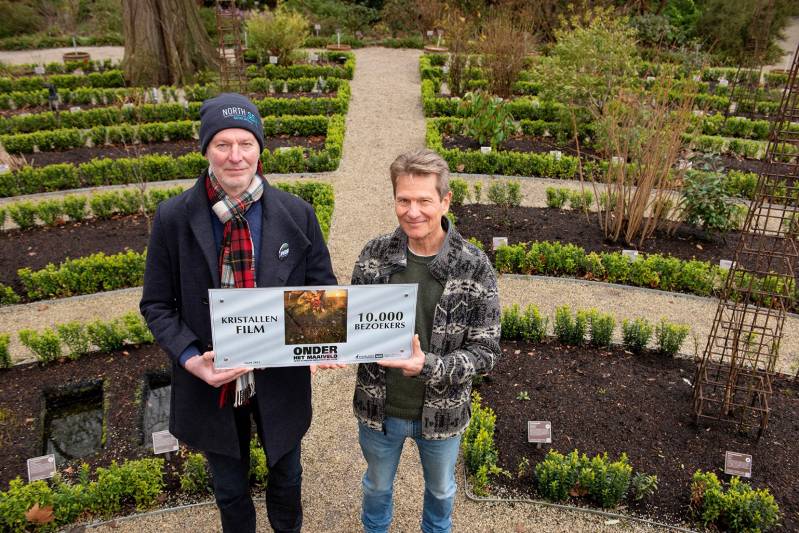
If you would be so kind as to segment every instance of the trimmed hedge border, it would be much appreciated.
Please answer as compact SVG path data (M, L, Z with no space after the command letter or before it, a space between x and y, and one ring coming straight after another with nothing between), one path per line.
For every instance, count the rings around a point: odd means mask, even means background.
M554 155L547 154L495 151L485 154L479 151L463 151L459 149L447 149L443 147L441 132L441 127L459 127L462 123L462 119L450 118L427 119L426 134L426 141L427 147L438 152L447 162L453 171L458 172L481 174L497 174L509 176L530 176L560 179L573 179L577 176L578 165L577 158L572 156L564 155L558 158ZM539 127L531 123L529 127Z
M77 165L70 163L55 164L37 168L27 167L13 173L0 174L0 197L10 197L26 194L67 190L76 188L137 183L139 175L149 182L195 178L207 165L207 160L197 152L177 157L159 154L117 159L97 159ZM335 170L339 166L345 131L345 121L343 115L334 115L328 118L324 117L327 121L325 149L313 151L306 157L303 148L292 148L271 152L265 149L261 159L265 173L320 172Z
M659 254L641 254L637 260L631 261L619 252L587 252L579 246L557 242L541 241L498 247L495 257L495 267L499 273L507 273L561 277L575 277L593 281L599 281L704 296L718 296L726 281L729 272L709 262L698 260L684 260ZM772 289L782 284L782 278L777 276L758 277L738 272L747 283L751 276L752 288ZM799 309L799 291L794 283L787 289L794 294L793 303L789 310L795 312ZM755 302L761 305L771 305L764 295L762 300ZM742 280L738 285L746 283Z
M143 104L136 106L114 106L59 113L58 117L50 111L27 115L23 114L0 118L0 134L14 134L29 133L42 130L53 130L61 128L91 128L97 126L112 126L116 125L190 120L195 121L199 120L199 112L202 105L202 101L191 101L186 104L176 103ZM350 87L347 81L333 78L329 86L338 91L335 97L311 97L291 98L269 97L253 100L262 117L285 115L320 115L343 114L347 112L350 96ZM290 89L294 88L310 91L318 80L305 78L301 80L291 80ZM263 85L256 87L251 80L251 89L255 92L268 92L269 80L261 79ZM214 88L201 96L210 98L218 89Z
M45 83L51 83L58 88L66 88L73 89L77 87L112 88L125 86L125 81L122 70L115 69L102 72L93 72L86 74L52 74L46 80L41 76L25 76L14 78L0 77L0 93L8 93L14 91L32 91L46 88Z
M246 75L251 78L264 77L270 79L302 78L306 77L341 78L352 80L355 68L355 55L351 52L323 52L319 54L320 59L331 61L336 61L340 59L345 59L343 65L315 65L303 64L286 66L276 65L251 65L246 68Z
M110 256L100 253L81 258L67 260L57 266L52 263L37 271L26 268L18 269L18 275L25 289L26 295L29 301L66 297L138 286L143 283L143 278L146 252L129 251ZM278 183L275 187L298 196L312 205L317 215L325 240L327 240L334 207L334 194L331 184L316 182ZM0 305L17 304L20 300L19 296L9 287L0 285Z

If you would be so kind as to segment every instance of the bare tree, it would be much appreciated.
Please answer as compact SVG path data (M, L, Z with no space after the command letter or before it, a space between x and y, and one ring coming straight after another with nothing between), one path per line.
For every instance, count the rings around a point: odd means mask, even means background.
M217 68L217 56L201 20L196 0L123 0L123 32L125 43L123 66L127 80L135 86L181 85L190 82L197 71Z

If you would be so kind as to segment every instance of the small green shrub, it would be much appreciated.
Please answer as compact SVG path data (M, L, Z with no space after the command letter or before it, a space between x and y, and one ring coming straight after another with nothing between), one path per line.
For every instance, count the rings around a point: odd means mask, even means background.
M537 307L530 303L525 309L521 319L521 337L524 341L537 343L542 341L546 334L548 320L544 317L542 317Z
M262 60L271 55L278 57L278 65L287 65L291 63L292 52L302 46L305 40L309 35L309 21L300 13L280 7L273 12L267 10L253 15L247 20L247 28L250 48L256 51Z
M6 286L0 283L0 305L12 305L20 302L20 296L15 293L12 287Z
M625 496L629 488L632 472L627 456L623 452L617 461L609 461L607 454L598 455L591 459L575 450L566 456L554 450L550 450L544 460L537 464L535 468L537 488L544 498L555 502L564 500L571 496L587 496L596 503L604 508L611 508L617 506Z
M17 224L21 230L31 229L35 225L36 207L32 202L26 201L12 203L8 207L8 213L13 222Z
M546 193L546 204L548 208L562 209L570 195L570 190L566 188L547 187L545 191Z
M580 471L588 466L589 460L585 454L580 455L576 449L567 455L563 455L555 450L550 450L544 460L535 465L535 473L538 492L547 500L557 502L566 500L577 483Z
M633 499L640 500L647 498L656 492L658 487L657 475L650 475L638 472L634 475L631 481L631 486L630 486Z
M622 453L618 460L610 462L606 452L591 459L589 467L582 470L577 478L582 489L587 490L589 497L604 508L612 508L617 506L626 495L629 488L632 474L632 468L625 453Z
M5 333L0 333L0 369L6 369L11 367L12 363L9 350L10 335Z
M210 477L207 468L207 461L205 457L202 453L188 453L184 460L182 473L180 475L180 485L182 490L191 494L205 494L209 492Z
M689 326L680 324L673 324L668 322L664 319L661 320L655 329L656 344L658 353L671 357L677 354L685 339L688 335L690 331Z
M714 172L703 172L699 173L688 173L685 178L683 186L683 206L685 221L690 224L699 225L706 230L712 230L725 231L731 229L732 204L728 199L722 174Z
M611 343L615 326L615 318L610 314L602 313L593 309L589 316L589 332L590 344L595 347L602 348L608 348Z
M117 208L118 204L118 198L116 192L105 192L101 193L98 193L90 197L89 203L92 213L99 218L107 218L111 217Z
M633 320L625 319L622 324L622 333L623 343L625 347L634 353L641 353L646 347L653 333L654 328L649 321L644 318L637 318Z
M472 396L472 417L468 426L462 437L461 446L467 471L472 477L474 492L479 495L487 494L488 475L500 471L497 467L498 453L494 441L494 436L496 417L495 413L490 408L481 406L481 396L475 392Z
M586 333L589 314L587 311L579 310L573 315L571 309L568 305L557 307L555 317L554 328L555 334L559 341L565 344L572 345L581 345L584 341Z
M41 333L30 329L24 329L19 331L19 338L22 344L31 350L41 363L49 363L55 361L61 357L62 353L60 339L56 332L50 329L44 329Z
M84 220L86 216L86 208L87 200L85 196L75 195L64 196L63 202L64 211L71 220L78 222Z
M473 192L474 202L476 203L480 203L482 199L482 190L483 186L482 182L478 181L477 181L473 183Z
M253 437L250 442L250 466L249 475L256 485L263 488L266 488L268 483L268 464L266 455L264 450L260 445L257 438Z
M521 338L524 327L523 321L518 303L511 306L504 308L501 315L501 338L508 340L516 340Z
M570 191L569 198L570 205L572 209L585 212L589 211L593 203L593 193L588 190L579 191L575 190Z
M120 318L122 327L124 328L126 337L132 344L149 344L154 342L154 338L145 321L141 314L137 312L130 312L125 314Z
M111 352L119 350L124 347L127 334L123 325L118 321L105 322L99 320L87 324L87 330L90 341L102 352Z
M65 213L64 205L62 201L54 200L44 200L35 205L38 217L45 225L50 226L62 221Z
M502 180L492 181L487 193L489 201L501 207L509 208L510 207L518 207L521 203L522 198L521 191L521 186L520 182L513 180L504 181Z
M474 138L483 146L491 146L494 150L509 137L513 135L517 129L509 107L505 101L484 91L477 91L466 93L459 106L459 112L466 117L463 122L465 135Z
M57 325L58 334L62 342L70 349L69 357L74 360L79 358L88 353L90 349L90 339L84 325L75 321Z
M484 251L484 245L480 240L475 237L470 237L467 241L475 246L482 251Z
M458 178L449 180L449 187L452 192L451 204L455 206L460 206L467 200L469 196L468 183L464 180Z
M724 491L721 483L713 472L695 471L691 486L691 508L699 520L706 526L713 525L721 529L736 532L753 532L766 531L777 525L780 515L779 508L773 496L768 489L752 489L748 483L743 482L737 477L732 478L728 490Z

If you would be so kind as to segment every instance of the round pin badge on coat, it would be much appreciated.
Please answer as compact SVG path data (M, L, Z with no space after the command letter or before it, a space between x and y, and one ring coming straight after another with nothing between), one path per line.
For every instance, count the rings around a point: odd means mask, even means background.
M283 243L280 248L278 254L278 256L279 260L283 260L288 256L289 252L289 246L287 243Z

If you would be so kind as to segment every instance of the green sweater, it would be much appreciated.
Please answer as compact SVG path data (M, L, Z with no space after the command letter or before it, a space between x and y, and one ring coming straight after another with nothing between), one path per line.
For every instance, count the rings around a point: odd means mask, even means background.
M404 270L391 275L390 283L418 283L415 326L415 333L418 334L422 351L428 352L429 348L435 310L443 292L444 286L430 274L429 264L436 256L421 257L414 254L408 249L407 256L407 266ZM425 387L424 381L417 377L405 377L400 369L388 368L386 374L386 401L385 412L387 416L413 420L421 418Z

